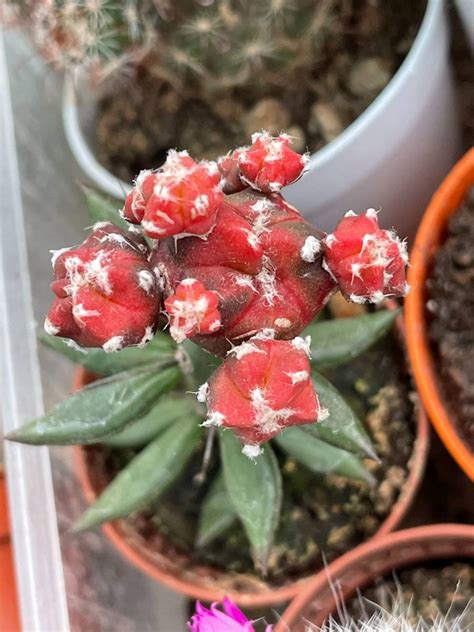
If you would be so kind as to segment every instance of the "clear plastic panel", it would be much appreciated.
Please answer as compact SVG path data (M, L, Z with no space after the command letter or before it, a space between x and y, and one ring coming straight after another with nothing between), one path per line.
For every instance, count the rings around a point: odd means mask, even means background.
M35 331L47 311L51 297L49 289L51 271L49 250L82 242L88 221L79 184L82 176L68 149L61 122L61 77L39 59L24 36L14 31L4 34L9 85L0 58L0 129L2 240L1 302L2 306L2 391L4 432L14 428L66 396L71 384L73 368L66 360L49 351L36 346ZM185 629L185 599L150 580L123 560L100 531L77 535L70 532L70 526L86 505L73 470L70 448L52 450L9 444L5 448L23 626L29 632L106 631L177 632ZM15 144L18 161L18 171L15 162Z

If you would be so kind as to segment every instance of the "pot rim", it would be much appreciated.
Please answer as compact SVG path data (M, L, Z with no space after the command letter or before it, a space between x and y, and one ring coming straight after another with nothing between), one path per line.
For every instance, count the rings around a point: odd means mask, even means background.
M467 547L466 556L474 558L474 526L466 524L442 523L415 527L395 532L381 538L372 539L348 552L315 575L311 582L298 594L285 611L273 632L288 632L290 628L303 614L308 604L318 597L326 599L324 609L319 614L315 624L322 624L325 618L336 610L338 604L334 590L334 583L338 582L338 588L345 599L351 596L357 589L362 588L379 576L385 574L391 570L405 567L423 560L443 559L455 556L461 546ZM354 576L350 576L351 571L357 572ZM439 543L443 543L445 547L439 547Z
M172 589L191 598L209 602L220 601L227 595L236 603L245 607L260 607L279 604L291 599L312 582L311 576L300 580L295 580L288 585L277 588L270 588L261 592L234 592L210 588L200 585L198 581L177 577L148 560L142 552L144 548L128 541L120 520L102 525L102 530L126 559L149 576ZM396 502L388 515L369 541L380 538L391 532L398 526L410 507L421 482L426 462L429 444L429 426L426 414L421 406L416 406L413 414L416 425L416 432L407 480ZM83 451L81 446L75 446L75 461L77 473L87 501L91 504L97 496L89 477ZM74 374L73 389L76 390L85 385L88 372L81 366ZM402 314L396 318L396 329L399 337L404 338L404 326ZM395 300L387 300L385 305L392 310L398 306Z
M396 96L405 83L416 70L419 60L424 54L432 33L444 9L443 4L440 0L427 0L427 6L417 34L410 49L402 63L385 87L362 113L332 141L311 155L309 169L319 169L332 161L352 142L363 133L373 120L380 116L386 107ZM76 77L68 72L65 76L62 101L62 113L63 125L68 143L78 163L84 172L97 186L108 194L118 199L125 198L132 186L114 175L97 160L82 132L78 111L78 102L75 85Z
M416 235L410 258L411 266L408 273L408 282L411 288L405 303L406 339L414 378L424 406L439 436L452 456L470 479L474 481L474 454L460 435L444 403L437 376L436 363L429 339L426 312L426 284L434 255L443 241L443 233L450 216L456 211L469 187L474 183L474 148L468 151L456 164L435 193L426 210Z

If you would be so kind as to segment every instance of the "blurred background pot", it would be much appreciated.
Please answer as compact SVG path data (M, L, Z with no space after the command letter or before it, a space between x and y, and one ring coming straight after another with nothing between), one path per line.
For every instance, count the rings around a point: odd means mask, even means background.
M440 390L439 362L435 358L429 336L426 306L427 298L427 290L426 283L431 271L434 257L445 237L449 218L458 208L470 187L474 184L474 149L471 149L456 165L433 196L418 230L411 254L408 280L411 290L406 300L406 332L409 355L412 365L414 377L425 408L440 437L453 457L469 477L474 481L474 453L460 435L454 420L450 414Z
M328 616L337 614L338 603L351 597L357 591L372 583L379 577L419 562L430 560L456 558L474 558L474 526L451 524L438 524L408 529L393 533L383 538L372 540L360 546L341 557L315 576L313 580L297 596L283 614L281 619L275 628L275 632L302 632L307 629L305 622L310 622L316 626L321 626Z
M460 145L459 119L455 103L454 87L449 64L449 45L448 24L443 0L428 0L426 12L419 32L407 57L388 85L364 112L334 140L312 156L309 173L300 181L288 189L286 195L294 205L323 229L332 230L342 210L384 207L384 225L394 225L403 234L412 236L429 196L458 156ZM97 98L83 84L78 91L69 77L65 83L63 101L63 119L66 136L74 156L84 172L97 187L114 197L123 198L130 186L104 168L96 159L92 140Z
M236 574L208 566L193 564L190 559L183 570L183 554L178 552L162 535L159 536L158 551L151 550L147 542L136 533L133 524L125 519L121 519L103 525L103 531L114 545L127 560L143 572L168 587L193 599L198 599L209 602L220 601L226 594L235 602L245 607L260 607L281 604L298 594L312 581L307 576L281 587L273 587L263 581L256 579L246 585ZM408 477L397 500L375 534L371 538L377 539L391 532L398 527L410 508L423 476L429 444L429 426L424 410L420 407L415 414L416 432L413 452L411 457ZM80 446L75 448L76 456L76 469L87 503L93 503L97 497L100 490L100 475L92 471L84 450ZM94 375L81 368L76 371L73 387L75 391L96 379ZM401 316L396 320L396 328L399 338L403 338L403 320ZM387 307L396 308L396 301L387 301Z

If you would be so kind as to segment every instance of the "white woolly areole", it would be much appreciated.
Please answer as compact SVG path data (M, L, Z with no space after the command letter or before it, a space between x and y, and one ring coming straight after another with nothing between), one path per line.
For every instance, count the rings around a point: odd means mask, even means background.
M145 328L145 332L142 338L138 344L137 347L141 348L144 347L147 343L153 339L154 335L153 327L152 326L148 326Z
M300 255L303 260L308 263L313 263L316 259L316 255L321 251L321 245L319 240L315 236L310 235L306 239L300 251Z
M234 356L238 361L247 355L253 353L265 353L265 351L259 348L254 344L250 342L243 342L241 345L235 346L227 352L227 356Z
M292 324L290 320L286 318L278 318L274 320L274 325L280 329L286 329L291 328Z
M348 210L344 215L345 218L349 217L353 217L357 216L355 212L352 210Z
M279 430L284 422L294 414L294 410L289 408L285 408L274 410L269 404L265 397L265 392L261 388L257 387L250 392L252 406L254 411L254 422L256 427L263 433L273 433Z
M72 313L74 320L78 321L79 323L84 324L84 319L86 318L97 317L101 314L96 310L88 310L84 307L82 303L79 303L72 306Z
M106 341L102 346L103 350L108 353L120 351L123 348L124 338L123 336L115 336Z
M101 221L94 223L92 229L93 227L93 231L95 231L106 227L110 225L110 222L104 221Z
M218 411L214 411L209 413L207 417L201 425L201 426L206 427L211 427L213 426L218 427L222 426L226 418L225 415Z
M299 350L303 351L310 359L311 355L311 336L307 335L305 338L299 337L294 338L291 342L292 346Z
M144 290L146 294L149 294L153 287L155 281L154 277L150 271L144 269L138 272L138 283L140 287Z
M209 386L208 382L204 382L199 388L196 395L197 399L197 401L201 403L205 403L207 400L209 393Z
M60 329L60 328L56 326L51 322L49 318L46 318L44 322L44 329L47 334L51 335L55 335L59 333Z
M263 328L262 330L251 338L251 340L273 340L275 337L275 330L271 328Z
M352 302L359 304L363 304L367 302L367 298L363 296L361 296L354 294L350 294L349 299Z
M325 244L328 248L331 248L333 244L337 242L338 241L334 234L328 234L323 240Z
M255 278L260 284L263 296L269 306L273 305L275 299L279 296L276 285L276 272L271 260L267 255L263 255L262 260L262 268L258 275Z
M242 448L242 454L245 454L244 455L252 460L256 459L261 453L262 455L263 450L261 446L257 444L245 444Z
M81 286L89 284L95 285L107 295L111 294L113 289L108 276L108 254L103 250L99 250L95 258L88 262L84 262L77 256L66 257L64 263L69 284L65 288L66 292L74 298Z
M52 254L51 261L53 268L57 260L63 253L67 252L72 248L70 247L66 248L48 251Z
M243 274L235 277L235 281L238 286L242 287L246 287L250 288L253 292L257 292L257 290L255 286L252 278L248 275L243 275Z
M293 385L303 382L307 381L309 378L309 374L307 371L303 370L302 371L292 372L287 372L286 375L290 378Z
M366 216L370 219L376 220L377 218L378 213L374 208L370 208L365 212Z

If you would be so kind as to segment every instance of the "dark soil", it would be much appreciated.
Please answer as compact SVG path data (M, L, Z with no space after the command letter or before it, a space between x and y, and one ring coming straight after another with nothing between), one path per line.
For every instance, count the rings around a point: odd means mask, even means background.
M423 18L426 0L393 0L387 3L380 0L346 0L335 3L336 18L332 17L324 27L325 34L310 72L311 80L303 83L291 75L283 88L266 85L264 78L247 86L226 89L225 93L206 94L204 85L200 90L180 93L157 77L154 67L159 61L147 61L134 70L131 76L124 79L100 101L96 127L97 152L101 162L116 175L126 181L131 181L141 169L159 167L169 147L186 148L196 158L216 158L232 147L248 143L252 132L265 128L275 134L284 129L295 137L295 149L314 152L336 137L365 110L391 79L409 51Z
M420 628L420 632L430 629L435 622L439 624L446 617L445 627L436 627L447 632L452 629L468 631L474 629L474 566L468 562L444 563L438 562L426 566L409 568L379 580L376 584L362 591L361 595L349 602L346 606L347 614L355 620L367 621L373 613L381 613L380 608L375 609L373 603L377 604L388 613L404 615L417 631L421 619L426 627ZM452 623L456 618L463 616L458 628L450 627L448 621Z
M431 315L430 324L430 337L433 342L439 363L440 386L452 416L457 422L460 432L474 452L474 189L471 190L464 203L452 217L449 223L445 242L436 254L431 277L427 283L428 295L427 309Z
M274 447L279 460L284 482L284 500L281 523L270 559L267 580L273 586L282 585L322 566L322 554L329 561L370 537L380 526L397 500L407 478L414 442L414 415L409 390L409 380L403 369L403 353L393 339L388 337L357 360L328 374L358 413L372 437L380 462L366 461L377 482L374 487L333 475L319 476L311 473ZM254 570L247 540L239 524L235 523L224 537L198 552L193 546L201 501L210 483L199 484L195 479L203 459L199 452L181 478L153 509L141 512L123 521L129 538L145 543L151 550L150 557L167 557L172 547L177 557L174 561L181 569L203 565L235 573L232 588L246 586L250 591L263 586L263 581ZM93 446L85 449L94 484L100 491L135 453ZM215 460L211 465L210 478L218 466Z

